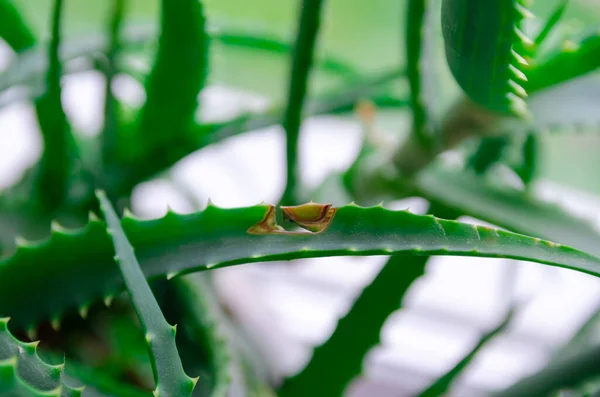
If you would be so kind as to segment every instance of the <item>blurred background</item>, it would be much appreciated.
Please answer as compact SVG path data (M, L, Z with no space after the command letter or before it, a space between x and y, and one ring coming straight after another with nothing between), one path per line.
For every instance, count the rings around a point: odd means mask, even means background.
M551 358L551 351L564 344L590 315L600 309L600 283L594 277L567 270L508 260L436 257L428 262L426 275L411 287L404 309L391 316L381 334L382 344L368 355L363 377L352 386L352 395L408 396L424 387L455 364L485 332L496 325L507 311L507 292L528 302L508 331L486 347L454 388L457 396L475 396L485 391L500 389L540 367ZM348 257L297 261L289 264L255 264L222 269L215 271L220 294L269 359L274 379L297 372L308 360L313 346L325 341L360 289L374 277L387 257ZM204 205L209 197L217 206L234 207L277 202L285 186L285 142L282 128L276 127L245 133L205 148L178 162L170 172L138 186L133 194L133 212L150 219L164 214L168 206L181 213L194 210L190 197ZM317 53L343 60L368 77L403 67L405 0L329 0L327 4ZM286 54L274 54L213 41L208 86L202 91L198 120L211 121L227 119L244 112L263 109L285 100L289 61ZM549 131L543 136L538 179L533 189L548 200L600 227L600 180L598 176L600 139L597 131ZM314 189L330 172L347 168L361 147L361 125L354 114L311 118L303 124L300 148L303 184ZM17 182L25 169L37 162L41 153L41 140L33 108L23 93L26 87L14 87L0 94L0 191ZM290 0L206 0L205 4L211 29L260 32L292 43L296 30L298 2ZM63 103L76 133L93 139L103 126L104 76L74 56L65 67L70 73L64 80ZM553 89L563 93L578 92L567 108L548 99L548 93L532 98L532 107L550 123L586 118L590 125L600 126L600 77L596 73ZM104 0L64 0L64 52L72 51L104 36L112 2ZM129 0L127 17L130 34L152 37L157 21L158 1ZM15 0L16 5L41 37L48 40L51 0ZM410 115L397 109L377 112L376 129L395 140L410 129ZM573 27L600 21L600 3L595 0L572 0L566 15ZM113 83L118 98L137 108L144 102L144 89L135 79L122 74ZM428 90L438 96L440 110L447 106L459 90L442 64ZM343 86L343 76L321 69L312 73L310 90L312 94ZM148 72L154 51L153 39L127 55L127 62L135 71ZM416 198L399 202L385 203L386 207L424 213L428 202ZM559 1L537 0L532 9L543 19ZM0 72L11 64L14 54L0 40ZM505 286L516 268L517 283L512 292ZM437 59L443 63L442 48L428 48L440 52ZM402 83L397 86L398 93L408 89Z

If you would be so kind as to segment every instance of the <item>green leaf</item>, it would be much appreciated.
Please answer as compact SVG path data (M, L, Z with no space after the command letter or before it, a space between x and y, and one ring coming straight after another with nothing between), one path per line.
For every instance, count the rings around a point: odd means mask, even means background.
M514 309L511 308L500 324L482 336L472 350L451 369L426 389L418 395L421 397L436 397L445 395L452 385L459 377L469 365L477 356L480 351L491 341L497 336L501 334L511 323L514 316Z
M200 345L203 351L208 357L210 372L209 376L212 387L210 395L214 397L236 395L239 380L235 377L240 375L241 370L238 355L230 334L226 328L229 324L221 307L213 285L209 273L200 273L173 280L174 292L181 313L184 331L196 345Z
M523 70L527 63L524 58L531 50L533 43L521 30L523 19L531 15L525 7L524 0L492 0L488 1L470 0L442 0L442 29L445 42L445 53L451 71L460 86L473 101L491 110L501 113L525 117L528 113L525 101L527 94L522 85L527 79Z
M528 195L521 191L515 190L504 185L495 185L488 181L451 169L441 164L435 164L419 174L415 182L419 195L429 200L454 209L462 213L519 233L544 238L563 244L567 244L594 255L600 255L600 247L598 243L600 236L591 223L583 219L576 218L558 207L538 199L532 195Z
M547 396L552 392L563 388L574 387L583 382L599 375L600 375L600 346L596 345L578 353L570 355L564 356L559 360L544 367L539 371L534 374L524 378L505 390L499 392L493 393L491 397L520 397L524 396L533 397L543 397Z
M577 40L567 40L563 42L561 46L550 50L540 59L536 59L528 72L528 76L529 80L526 85L528 92L533 93L548 88L594 71L600 68L600 34L597 28L590 33Z
M40 163L36 194L41 202L49 212L53 212L64 203L67 196L71 173L72 164L77 151L75 141L71 133L61 102L61 63L59 58L62 0L55 0L52 18L52 37L49 48L49 63L47 79L47 92L36 102L36 108L38 120L42 134L44 149Z
M425 28L424 23L427 0L409 0L407 4L407 17L406 24L407 28L405 37L406 43L407 75L410 88L410 98L413 116L413 121L412 132L421 143L427 144L431 138L430 133L427 129L428 125L428 111L425 106L421 90L422 70L423 66L421 59L422 42L424 39L424 32Z
M570 0L562 0L556 7L553 13L548 19L534 40L535 45L536 49L540 47L544 42L545 40L555 27L562 17L568 5Z
M480 142L476 150L468 160L468 166L472 168L477 174L483 174L493 165L499 161L502 155L504 150L508 145L510 141L509 137L505 135L499 135L497 136L483 137Z
M298 162L298 148L300 129L302 118L302 111L307 89L309 77L312 66L324 0L297 0L300 4L300 16L295 47L291 61L291 68L288 86L288 98L283 120L283 125L286 135L286 186L281 199L282 204L289 205L298 204L299 197L298 184L299 175Z
M73 397L80 396L83 388L75 389L70 387L64 383L63 378L64 364L56 365L50 365L41 360L37 351L38 342L26 343L18 340L11 334L8 328L8 318L0 318L0 391L4 391L3 386L12 384L16 390L17 396L40 395L52 395L64 397Z
M22 17L20 12L16 8L11 0L0 0L0 37L12 48L17 52L21 52L32 47L36 44L36 39L34 35L26 24Z
M517 173L526 186L532 182L535 176L537 171L539 144L539 138L534 132L529 132L521 149L522 156L521 163L517 166L512 166L513 170Z
M140 113L136 136L132 144L139 145L138 151L134 152L134 162L150 162L168 156L166 148L184 143L189 139L189 133L198 103L197 97L205 82L208 64L208 38L205 31L205 19L201 2L197 0L161 0L161 30L158 41L157 55L151 72L146 83L147 100Z
M117 62L117 58L122 50L122 46L120 37L126 0L114 0L113 10L111 14L112 18L109 29L110 42L107 54L107 63L106 68L105 79L104 126L101 135L103 164L110 164L111 157L114 156L117 145L119 123L118 114L118 104L113 94L112 87L114 77L118 73Z
M413 281L424 274L425 265L429 257L423 256L391 256L371 284L364 288L348 313L340 319L336 328L327 341L314 349L312 359L299 373L285 380L278 394L280 397L309 396L342 396L347 386L353 378L362 372L363 359L370 349L379 343L381 327L390 314L401 307L403 297ZM336 371L330 371L334 366Z
M145 221L126 215L122 220L123 227L132 245L136 248L137 258L147 278L169 277L202 270L253 262L347 255L448 255L514 258L573 269L600 276L600 259L564 246L504 231L412 214L405 211L390 211L380 206L365 208L352 205L337 208L332 221L324 232L296 235L278 234L256 235L247 233L249 228L256 229L273 218L275 206L263 205L223 210L210 204L205 210L193 214L179 215L169 211L163 218ZM17 250L13 255L0 261L0 314L12 317L16 326L25 327L46 318L56 318L73 307L86 308L92 302L122 290L123 284L113 258L113 248L103 222L93 217L85 228L68 231L55 223L49 239L38 243L19 241Z
M115 211L103 192L98 191L97 196L106 220L108 231L114 245L115 260L118 264L126 286L145 333L145 337L150 355L156 384L154 396L191 396L196 381L185 374L178 352L175 339L176 327L168 324L148 284L137 260L133 248L123 230L120 220Z

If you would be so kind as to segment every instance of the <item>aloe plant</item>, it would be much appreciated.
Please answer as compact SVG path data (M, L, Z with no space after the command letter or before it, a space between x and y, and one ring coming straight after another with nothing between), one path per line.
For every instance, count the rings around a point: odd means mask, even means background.
M145 23L133 22L134 5L125 0L113 0L102 31L76 37L64 27L66 6L62 0L53 0L48 41L31 20L24 1L0 0L0 37L16 54L0 74L0 94L16 86L27 86L27 91L0 99L0 108L22 99L34 104L44 149L38 162L0 195L0 396L342 396L362 373L365 356L380 343L380 332L391 313L403 308L408 291L422 279L431 256L448 256L515 259L600 277L600 234L590 222L540 198L535 187L545 169L539 161L544 155L545 129L569 128L572 118L563 125L548 125L533 102L542 94L567 107L572 98L561 89L576 79L588 79L595 89L600 60L600 35L589 19L600 22L600 9L564 0L551 7L533 5L523 0L406 0L394 26L403 26L401 37L386 37L403 52L392 68L373 73L360 56L353 60L330 43L329 25L339 10L333 1L297 0L289 13L298 16L285 38L272 27L230 20L214 11L221 7L201 0L162 0L156 14ZM269 378L269 364L233 313L228 312L212 276L214 269L274 261L291 261L288 266L302 266L302 259L335 256L387 256L387 263L357 297L328 338L317 347L304 367L285 379ZM161 218L147 219L131 211L133 190L142 183L169 172L176 163L203 148L253 130L281 124L285 139L285 182L280 201L225 209L211 203L184 214L170 210ZM284 77L267 71L269 85L283 88L268 108L209 123L197 116L208 100L198 96L211 84L229 82L217 64L224 48L244 50L258 59L272 57L289 65ZM314 115L357 116L363 129L362 146L348 169L331 174L314 191L303 185L303 167L300 161L304 120ZM597 345L580 339L583 331L562 350L566 355L492 396L549 396L570 390L577 395L593 395L599 391L600 359ZM62 78L92 69L104 75L104 118L99 137L84 140L63 108ZM506 297L508 313L437 379L415 394L430 397L454 394L454 387L487 345L506 332L525 303ZM119 75L129 76L143 87L146 101L134 107L113 92ZM394 124L394 146L381 141L378 109L411 118L407 126ZM386 201L416 196L426 199L431 205L425 215L386 208ZM235 63L241 77L263 72L249 64ZM450 165L440 154L452 150L465 166ZM497 226L480 226L459 219L468 215ZM579 7L580 23L576 29L566 16ZM508 172L519 181L519 189L502 177ZM595 312L585 329L597 319Z

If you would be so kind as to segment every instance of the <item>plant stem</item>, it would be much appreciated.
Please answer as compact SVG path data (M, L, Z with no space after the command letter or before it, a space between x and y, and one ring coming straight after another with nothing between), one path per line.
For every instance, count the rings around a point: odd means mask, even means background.
M287 178L286 187L281 200L281 205L293 205L298 203L298 195L297 188L299 176L298 163L298 147L303 105L306 94L309 76L312 64L316 41L320 23L320 16L322 8L323 0L302 0L301 7L301 13L295 48L292 57L287 106L284 117L283 126L286 133Z

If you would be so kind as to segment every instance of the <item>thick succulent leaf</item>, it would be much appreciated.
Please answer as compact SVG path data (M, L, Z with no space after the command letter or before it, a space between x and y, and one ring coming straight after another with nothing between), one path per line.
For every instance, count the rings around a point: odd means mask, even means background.
M179 215L169 211L163 218L145 221L126 215L121 222L146 277L173 277L180 274L243 263L345 255L449 255L510 258L526 260L573 269L600 276L600 258L560 245L500 230L412 214L406 211L391 211L380 206L364 208L353 205L329 209L325 215L336 210L332 220L321 232L301 234L280 231L274 224L275 206L267 205L230 209L221 209L211 205L204 210L193 214ZM77 306L84 309L93 301L121 290L123 286L119 271L113 260L113 248L104 223L93 217L86 227L78 230L65 230L55 223L49 239L38 243L18 241L19 246L14 254L0 262L0 314L12 317L15 325L24 326L61 315L66 310ZM302 226L306 219L297 214L293 220Z
M499 113L523 116L527 115L527 106L525 102L527 95L522 85L527 79L524 72L526 64L525 57L532 48L532 43L521 30L522 20L531 14L526 8L523 0L491 0L487 1L469 0L443 0L442 9L442 30L445 42L446 57L450 68L456 80L468 97L477 103Z
M118 114L118 104L113 94L112 86L114 78L118 71L116 60L120 54L122 46L120 37L126 0L113 0L112 18L108 30L110 42L107 54L107 62L105 76L104 126L101 134L102 144L102 154L103 164L109 163L111 158L114 154L117 144L119 123Z
M534 40L536 50L543 44L548 36L560 21L570 1L571 0L562 0L556 7L554 11L547 20L538 34Z
M300 16L295 48L292 56L287 103L283 121L283 127L286 133L286 167L287 173L286 186L281 200L282 204L289 205L298 204L298 182L299 178L298 155L298 150L300 127L302 120L302 112L307 90L310 73L312 66L321 19L321 13L324 0L300 0Z
M536 373L518 381L518 382L505 390L493 393L491 397L520 397L524 396L539 397L543 397L547 396L554 391L565 388L575 387L583 382L594 378L600 375L600 346L596 345L575 354L564 356L561 359L549 364Z
M18 10L15 7L11 0L0 0L0 37L12 48L16 51L19 52L34 46L36 42L34 35L26 24Z
M472 216L510 230L527 235L536 236L569 245L594 255L600 255L600 248L598 244L600 234L590 222L569 214L557 206L537 199L532 195L528 195L524 192L512 189L504 185L495 185L488 181L450 168L441 164L435 164L417 176L415 183L419 194L429 200L452 208L466 215Z
M49 46L49 65L47 79L47 91L36 103L36 108L39 125L42 133L44 148L43 154L41 159L36 193L41 203L51 212L55 210L62 204L67 196L73 160L76 152L75 143L61 101L61 64L59 56L62 4L62 0L54 0L54 8L52 16L52 36Z
M468 158L468 166L472 168L477 174L483 174L493 165L499 161L505 149L511 141L507 135L499 135L497 136L486 137L482 138L474 153Z
M0 318L0 390L11 385L16 388L17 395L55 395L61 397L73 397L80 396L83 389L74 389L64 383L63 376L64 364L58 365L51 365L46 363L38 356L37 347L39 342L26 343L19 340L12 335L8 328L8 318ZM35 391L40 394L27 394L26 391ZM13 367L14 371L7 368Z
M451 387L453 383L464 373L464 371L477 356L480 351L491 341L497 336L501 334L511 323L514 316L514 311L512 308L500 323L494 328L482 336L474 347L452 368L445 374L439 378L425 390L419 394L419 397L436 397L445 395Z
M179 144L186 139L194 119L198 95L205 82L208 64L208 39L205 29L205 18L202 3L197 0L161 0L161 30L158 41L158 47L155 62L146 84L147 99L140 113L136 144L140 145L139 155L134 157L143 162L154 161L165 156L166 147Z
M208 357L210 370L209 378L212 385L210 395L215 397L240 395L240 379L236 379L242 372L237 352L228 329L229 323L222 309L208 273L200 273L173 280L174 294L181 313L184 331L193 342L200 346Z
M123 230L120 220L104 192L97 192L98 199L106 220L109 234L114 245L115 259L118 265L134 307L145 333L145 339L148 345L156 384L154 396L191 396L196 380L192 379L185 374L178 352L175 339L176 327L168 324L146 280L135 255L134 250Z
M347 314L340 320L332 335L321 345L315 348L310 361L300 372L285 381L278 393L280 397L307 396L342 396L347 386L353 378L362 372L363 359L370 349L379 343L381 327L390 314L401 307L403 297L413 281L423 275L428 256L392 256L378 274L371 284L364 288ZM333 366L336 371L330 371Z
M561 46L548 51L541 59L536 59L528 73L529 80L526 85L528 92L532 93L544 89L548 88L594 71L600 68L600 34L597 28L591 32L576 40L568 40L563 42Z

